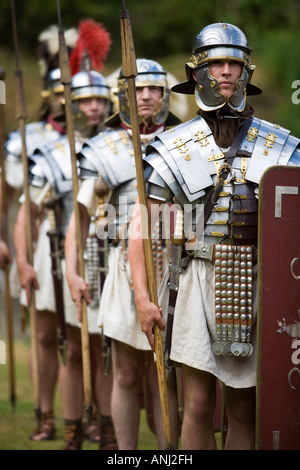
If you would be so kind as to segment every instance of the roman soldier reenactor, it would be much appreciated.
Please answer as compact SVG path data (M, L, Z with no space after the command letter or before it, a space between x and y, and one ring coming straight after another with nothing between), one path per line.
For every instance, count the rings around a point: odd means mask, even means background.
M256 341L257 241L259 182L266 169L273 165L300 165L299 139L292 136L288 130L255 117L253 109L247 101L247 96L261 92L251 81L254 68L251 59L251 51L244 33L236 26L221 22L202 28L194 41L191 60L186 64L187 81L172 88L174 92L194 94L198 108L197 117L157 136L156 141L148 146L145 159L145 175L148 199L152 206L167 202L176 202L178 218L175 243L182 243L182 256L177 265L177 270L180 274L174 303L171 280L174 270L167 274L161 288L159 299L160 309L148 299L142 239L133 233L128 246L135 294L141 326L152 348L154 344L152 330L155 323L164 330L170 306L174 314L170 356L172 363L181 365L183 373L185 401L182 431L182 449L215 449L213 418L216 396L216 379L223 383L228 426L225 449L253 449L255 432ZM184 223L186 214L190 223ZM133 226L139 226L134 218Z

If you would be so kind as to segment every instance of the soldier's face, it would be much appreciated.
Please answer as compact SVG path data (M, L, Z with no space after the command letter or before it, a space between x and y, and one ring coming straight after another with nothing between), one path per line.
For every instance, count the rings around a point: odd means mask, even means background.
M143 87L137 87L136 90L138 114L144 118L150 117L159 110L160 102L161 97L162 99L162 88L155 86L147 86Z
M215 60L210 63L210 74L218 81L219 85L218 92L224 96L228 97L235 93L237 79L241 76L242 70L242 65L239 61L231 60L220 60Z
M92 97L90 98L86 98L78 100L78 106L81 111L86 115L87 123L90 126L98 126L103 119L104 114L106 109L106 100L103 98Z

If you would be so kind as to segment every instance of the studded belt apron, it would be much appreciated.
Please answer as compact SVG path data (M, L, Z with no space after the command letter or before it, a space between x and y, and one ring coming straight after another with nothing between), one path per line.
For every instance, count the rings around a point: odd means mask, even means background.
M237 357L246 357L251 355L253 351L253 347L250 342L250 337L253 315L253 259L254 247L245 245L236 246L234 245L223 245L219 244L215 246L215 313L217 341L213 343L212 348L215 355L233 355Z

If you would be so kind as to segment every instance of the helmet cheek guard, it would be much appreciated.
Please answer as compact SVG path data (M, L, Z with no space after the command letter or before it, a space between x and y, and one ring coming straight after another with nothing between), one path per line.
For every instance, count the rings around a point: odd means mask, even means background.
M208 111L221 108L226 104L235 111L241 112L245 108L246 102L246 89L249 78L249 73L246 66L244 64L241 75L237 80L235 92L227 98L218 92L219 84L216 78L215 78L210 74L209 65L201 67L195 71L197 79L197 85L195 88L195 96L196 102L199 108L205 111Z
M152 120L155 125L161 125L166 121L168 114L170 95L170 91L167 87L163 88L163 95L161 99L160 100L159 110L155 113L152 116Z

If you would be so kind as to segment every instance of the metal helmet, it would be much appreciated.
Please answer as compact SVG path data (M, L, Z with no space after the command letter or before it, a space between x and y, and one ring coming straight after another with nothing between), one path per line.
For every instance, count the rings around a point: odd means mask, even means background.
M49 72L45 78L45 90L42 91L41 94L42 97L45 98L49 97L52 93L57 94L61 93L65 90L60 80L61 78L61 72L60 68L56 68L54 69L49 71Z
M104 121L107 117L111 109L110 88L104 76L95 70L89 70L85 71L81 71L73 75L70 86L73 112L74 124L76 130L80 132L84 136L91 136L95 133L95 129L90 127L87 123L86 116L84 112L80 110L78 104L80 100L88 98L102 98L106 100L106 108L104 112L103 121L99 126L99 130L103 125Z
M108 100L110 99L110 88L105 78L100 73L93 70L87 71L81 71L77 73L72 77L71 84L71 94L72 102L79 99L95 97L104 98Z
M169 112L169 105L170 89L168 83L166 70L156 61L147 59L136 59L138 73L135 80L136 87L156 86L161 87L163 91L159 109L152 117L152 122L156 125L163 124L167 119ZM129 104L127 89L127 80L123 75L122 68L118 80L118 93L117 91L119 102L119 115L122 122L129 127L131 126Z
M40 112L42 120L47 119L47 117L50 113L57 121L63 121L64 108L63 110L62 100L60 96L64 91L64 87L60 80L61 76L61 72L60 68L55 68L50 70L47 74L44 79L44 89L41 93L41 96L43 99Z
M209 25L202 29L198 34L193 44L191 60L186 65L186 73L188 81L173 87L172 91L189 94L195 93L196 102L200 109L207 111L215 110L222 107L226 104L235 111L242 111L246 103L246 94L257 94L262 93L260 89L250 83L255 66L251 62L251 50L248 45L247 39L243 32L237 27L231 24L221 22ZM236 83L236 88L234 93L227 98L218 92L219 85L217 80L211 75L209 66L211 62L218 59L234 60L242 63L242 72ZM196 85L192 75L195 70L197 81Z

